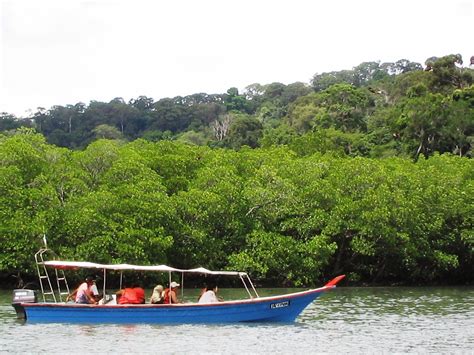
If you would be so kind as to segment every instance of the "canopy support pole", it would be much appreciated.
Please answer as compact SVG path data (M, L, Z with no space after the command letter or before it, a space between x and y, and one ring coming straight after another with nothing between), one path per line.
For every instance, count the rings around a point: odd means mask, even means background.
M170 298L169 294L171 290L171 271L169 271L169 276L168 291L169 304L173 303L172 302L171 297Z
M123 273L124 272L120 271L120 283L119 288L121 291L122 287L123 277Z
M242 276L243 275L239 275L240 278L243 283L244 286L250 298L252 299L253 297L250 291L247 286L245 281Z
M104 276L103 277L103 293L102 298L105 304L106 296L106 270L104 267L103 272Z
M247 273L246 276L254 292L258 299L259 297L259 296L256 290L256 289L253 284L249 276L248 275Z
M181 273L181 302L183 302L184 298L184 273Z

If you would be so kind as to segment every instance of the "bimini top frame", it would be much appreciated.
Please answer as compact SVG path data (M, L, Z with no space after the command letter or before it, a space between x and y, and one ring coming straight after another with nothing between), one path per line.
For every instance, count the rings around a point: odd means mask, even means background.
M58 270L77 269L81 268L90 269L101 269L104 273L104 295L105 293L105 277L107 269L122 272L127 270L140 271L168 272L170 276L170 283L171 281L171 273L173 272L182 273L182 283L184 279L184 274L189 273L211 275L236 276L240 278L250 298L260 298L255 287L247 273L243 272L229 271L213 271L202 267L191 269L181 269L175 268L165 265L144 265L122 264L102 264L89 262L75 261L68 261L56 260L44 261L42 260L36 263L45 267L52 267Z

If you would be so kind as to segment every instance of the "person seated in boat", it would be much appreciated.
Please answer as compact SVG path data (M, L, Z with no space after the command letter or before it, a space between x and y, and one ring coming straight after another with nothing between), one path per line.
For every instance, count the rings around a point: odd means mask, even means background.
M96 302L97 302L102 299L102 297L99 293L96 283L95 279L90 289L91 291L91 293Z
M134 284L133 287L134 290L136 295L137 302L140 304L144 304L145 302L145 290L142 288L140 284Z
M74 290L72 294L68 295L66 301L74 299L75 303L84 304L98 304L94 297L91 288L95 281L92 276L88 276L83 283L80 284L79 287Z
M201 296L198 302L199 303L215 303L221 301L217 296L218 289L218 285L209 285L206 290Z
M163 304L164 302L164 289L162 285L157 285L153 290L152 297L151 295L150 302L152 304Z
M132 287L126 287L122 289L116 292L116 293L118 300L117 304L137 304L141 303L141 301L137 296L136 289Z
M179 283L173 281L170 285L170 288L165 289L164 294L164 299L163 303L166 304L173 304L180 303L177 296L177 290L181 284L177 284Z
M197 298L197 302L199 302L199 300L202 296L207 290L207 284L205 283L201 289Z

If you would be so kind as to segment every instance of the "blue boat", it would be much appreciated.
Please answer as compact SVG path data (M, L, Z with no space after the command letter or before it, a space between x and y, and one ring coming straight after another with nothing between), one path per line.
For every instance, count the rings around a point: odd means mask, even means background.
M37 263L43 301L39 302L35 291L22 289L14 290L13 305L19 318L23 318L30 322L78 323L175 324L255 322L293 322L307 306L325 292L334 288L344 275L338 276L320 288L282 295L267 297L260 297L247 273L228 271L213 271L202 268L185 270L173 268L165 265L145 266L122 264L114 264L110 265L85 262L51 260L46 262L43 258L48 249L41 249L35 256ZM113 304L113 302L98 304L80 304L64 302L62 298L70 292L63 270L78 268L99 269L103 270L104 280L103 295L106 295L106 274L108 270L122 271L129 270L159 272L168 272L171 285L171 273L182 273L181 283L184 283L184 275L190 273L209 275L222 275L239 277L249 295L248 299L217 302L213 303L141 304ZM54 268L54 274L48 273L48 268Z

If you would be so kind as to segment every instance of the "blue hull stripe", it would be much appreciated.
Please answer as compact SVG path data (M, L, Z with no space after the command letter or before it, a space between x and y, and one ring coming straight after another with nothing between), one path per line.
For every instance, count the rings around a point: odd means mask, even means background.
M33 322L106 323L145 323L149 324L216 323L243 322L291 322L314 300L323 292L333 287L324 287L319 289L300 292L281 296L258 298L250 300L221 302L207 305L197 304L155 305L87 305L69 304L25 303L20 305L24 307L27 321Z

